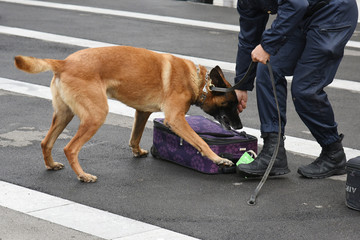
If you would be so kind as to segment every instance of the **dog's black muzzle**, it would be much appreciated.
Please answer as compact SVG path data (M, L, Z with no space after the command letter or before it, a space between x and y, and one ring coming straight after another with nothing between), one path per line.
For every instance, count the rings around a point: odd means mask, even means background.
M225 113L222 110L219 115L215 117L215 118L221 125L224 129L230 130L231 128L236 129L242 129L243 127L243 126L240 119L239 115L236 114L236 115L229 116Z

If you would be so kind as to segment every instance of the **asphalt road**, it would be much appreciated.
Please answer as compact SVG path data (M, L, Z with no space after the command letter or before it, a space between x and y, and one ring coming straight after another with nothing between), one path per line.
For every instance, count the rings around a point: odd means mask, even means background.
M110 113L106 123L84 147L80 154L80 163L86 171L99 177L96 184L80 184L63 154L63 148L77 130L78 120L74 119L54 147L53 157L65 164L65 169L56 172L46 171L43 163L40 142L45 135L51 122L52 108L49 100L8 91L0 90L0 180L12 183L168 229L201 239L357 239L360 233L358 226L360 214L345 207L345 177L317 180L310 180L299 177L296 171L299 166L313 161L313 157L294 152L288 153L289 165L292 172L286 176L269 179L261 192L257 205L251 207L245 204L259 180L244 179L235 174L221 175L205 175L177 165L152 158L133 159L128 144L133 118ZM127 17L9 3L0 1L0 26L25 29L121 45L128 45L177 54L234 63L237 49L237 32L225 31L193 26ZM87 0L47 1L118 10L237 25L239 19L235 9L199 4L183 1L161 0L144 1L134 0ZM0 77L49 87L51 73L31 75L16 70L13 65L13 57L20 54L46 58L62 59L71 53L83 48L67 42L61 43L7 34L0 34ZM345 133L344 147L360 150L360 137L359 112L360 92L328 87L327 91L335 112L340 132ZM335 78L360 83L358 71L360 51L358 47L346 48L345 57ZM301 139L314 140L295 112L289 100L286 135ZM259 129L255 93L250 93L247 109L241 115L244 126ZM152 123L150 122L144 133L142 147L149 150L152 143ZM203 114L200 109L193 106L188 114ZM232 82L234 75L233 71L225 71L227 79ZM360 41L359 26L351 41Z

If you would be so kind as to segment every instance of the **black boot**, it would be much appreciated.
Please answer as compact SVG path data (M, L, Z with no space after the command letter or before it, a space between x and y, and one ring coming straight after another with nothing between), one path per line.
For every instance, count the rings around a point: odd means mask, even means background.
M326 146L322 148L320 156L312 163L308 165L299 167L298 172L301 175L308 178L316 178L316 179L329 177L333 175L341 175L346 173L345 168L346 158L342 144L342 140L344 136L343 134L340 134L340 139L336 142Z
M237 167L237 171L241 174L246 175L250 175L263 176L265 172L270 161L274 151L277 145L278 137L278 133L262 133L262 137L264 140L264 144L262 150L258 156L256 157L254 161L248 164L239 164ZM288 167L287 160L286 151L284 147L284 137L280 137L280 143L278 153L276 159L272 168L269 174L270 176L279 175L283 175L289 173L290 171Z

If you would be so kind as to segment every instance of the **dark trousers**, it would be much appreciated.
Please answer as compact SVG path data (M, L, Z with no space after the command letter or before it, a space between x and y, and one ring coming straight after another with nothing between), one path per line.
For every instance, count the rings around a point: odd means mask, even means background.
M287 83L285 76L293 76L291 87L292 99L297 113L321 146L331 144L339 139L333 110L324 88L332 82L343 56L345 45L353 33L357 24L358 16L358 12L355 0L332 0L330 3L316 12L310 17L306 18L293 32L285 44L276 55L271 57L270 62L273 68L276 84L277 95L280 107L282 124L282 131L284 134L286 122L286 111ZM277 111L272 90L269 74L266 66L258 63L256 83L257 100L262 132L278 132L278 124Z

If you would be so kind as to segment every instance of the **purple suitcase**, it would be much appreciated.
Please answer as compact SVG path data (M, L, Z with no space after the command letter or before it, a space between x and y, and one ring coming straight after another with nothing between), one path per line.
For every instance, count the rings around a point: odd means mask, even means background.
M156 118L154 121L153 145L151 149L152 155L156 158L166 160L194 169L203 173L213 174L222 173L232 173L236 172L235 165L231 167L218 166L209 159L203 156L191 145L176 135L168 128L163 123L164 119ZM186 119L189 124L205 141L216 154L229 159L236 163L243 153L251 150L257 153L257 138L244 132L239 132L231 130L226 130L221 127L221 125L202 116L187 116Z

